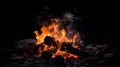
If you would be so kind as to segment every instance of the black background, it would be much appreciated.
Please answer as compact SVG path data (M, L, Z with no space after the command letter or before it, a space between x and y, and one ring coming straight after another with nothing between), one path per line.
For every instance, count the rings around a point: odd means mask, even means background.
M2 14L1 17L2 17L1 20L0 25L1 23L1 45L1 54L3 53L4 55L5 50L11 47L13 43L17 41L18 40L26 38L35 38L34 31L35 29L36 31L36 15L44 13L44 6L48 5L47 6L52 10L50 11L57 13L55 14L59 14L62 12L67 10L72 12L74 7L78 9L78 14L82 17L82 21L79 23L83 25L82 26L84 33L86 36L85 40L89 45L89 43L100 44L108 43L111 44L112 47L116 49L119 49L119 31L120 13L119 6L117 2L87 2L71 1L73 2L68 1L64 2L65 1L52 1L48 2L44 1L34 2L30 1L32 2L8 2L3 5L2 4L1 13Z
M119 25L120 19L119 21L120 15L119 5L118 4L113 2L109 3L99 2L94 3L92 2L87 2L71 1L73 2L68 1L64 2L65 1L61 1L57 0L59 1L48 1L30 2L13 2L15 3L10 2L4 4L1 10L2 12L1 11L2 16L1 21L1 32L2 36L0 37L4 40L2 41L8 41L4 43L10 44L8 42L13 43L17 40L27 38L34 38L35 36L33 33L36 28L36 16L39 14L43 15L44 13L44 6L48 6L50 8L50 12L52 12L56 14L56 15L60 15L61 13L65 11L69 11L74 12L74 8L76 8L78 9L78 13L77 14L82 17L82 21L80 23L82 26L83 31L86 36L86 41L89 43L112 43L116 46L117 46L117 42L119 42L119 39L117 38L119 35ZM9 44L8 46L10 46Z

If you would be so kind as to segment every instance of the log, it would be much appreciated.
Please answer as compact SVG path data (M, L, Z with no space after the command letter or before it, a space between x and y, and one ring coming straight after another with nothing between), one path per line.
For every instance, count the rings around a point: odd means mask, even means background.
M44 44L45 44L49 46L55 46L53 47L57 48L57 43L56 43L54 38L49 36L46 36L44 40Z
M68 50L66 51L72 54L74 54L83 58L90 56L91 55L87 52L80 50L76 48L72 47L72 43L63 43L61 47L61 51L63 51Z

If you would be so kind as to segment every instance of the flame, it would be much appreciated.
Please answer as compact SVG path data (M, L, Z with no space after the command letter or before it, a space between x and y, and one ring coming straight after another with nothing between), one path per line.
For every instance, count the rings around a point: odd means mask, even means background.
M44 43L44 40L46 36L49 36L54 38L56 43L57 43L57 45L58 47L56 52L54 53L53 54L52 58L53 58L58 55L62 55L65 59L68 58L72 57L77 58L78 58L78 56L67 52L68 51L62 51L60 50L63 42L67 42L66 43L70 42L74 43L71 45L75 48L79 48L73 44L76 44L76 40L79 36L80 39L80 37L79 33L77 33L71 38L70 38L66 36L67 34L67 30L63 27L62 29L61 24L63 23L60 19L54 18L56 19L50 19L50 23L51 22L53 23L47 26L44 25L44 27L43 25L39 31L34 31L35 35L36 33L37 44L42 44L44 45L44 49L40 49L40 54L44 51L55 49L57 49L53 46L49 46L45 44L42 43ZM41 31L41 33L38 32Z

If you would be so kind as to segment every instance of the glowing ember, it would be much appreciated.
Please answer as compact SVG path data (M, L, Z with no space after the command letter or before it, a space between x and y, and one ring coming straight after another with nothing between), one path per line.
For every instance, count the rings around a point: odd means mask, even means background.
M80 47L79 47L81 44L81 39L79 38L81 38L79 33L73 30L69 30L68 28L70 25L69 24L66 26L65 27L65 23L69 23L68 22L63 20L65 20L65 17L64 19L52 18L54 19L50 19L50 20L46 22L51 22L51 24L49 24L42 26L40 30L38 31L33 32L36 34L37 44L35 45L42 44L43 44L43 48L42 46L43 49L39 49L40 53L39 51L39 55L43 53L42 52L49 50L54 50L52 58L53 58L59 55L63 56L66 60L66 58L72 58L70 57L77 58L78 58L78 56L67 52L67 50L63 51L62 52L61 47L63 42L66 43L73 43L70 45L74 48L80 49ZM56 44L57 44L55 48L55 46L51 44L52 45L44 44L44 41L46 36L50 36L50 37L54 38ZM41 33L39 33L37 32L41 31Z

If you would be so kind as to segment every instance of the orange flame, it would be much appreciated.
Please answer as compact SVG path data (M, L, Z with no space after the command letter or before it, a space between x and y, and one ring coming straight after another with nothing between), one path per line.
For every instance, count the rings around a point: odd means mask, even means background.
M60 20L55 18L56 19L51 19L52 24L51 24L48 26L44 26L40 29L41 33L40 35L38 32L39 31L34 31L35 35L36 33L37 44L41 44L44 43L44 40L46 36L49 36L55 38L56 43L57 43L58 48L56 52L56 53L53 54L52 58L53 58L58 55L62 55L65 59L68 58L72 57L77 58L78 58L78 56L67 52L66 51L62 51L60 50L62 45L62 42L67 42L65 43L70 42L74 43L73 44L72 46L75 47L77 46L73 45L76 43L76 39L79 37L80 39L80 35L78 33L73 36L73 38L69 38L65 35L67 35L67 30L64 28L61 29L59 28L61 23L63 22L61 21ZM50 47L44 44L44 49L39 51L45 51L53 49L55 49L55 47L54 46L50 46ZM57 42L58 40L59 42L58 44Z

